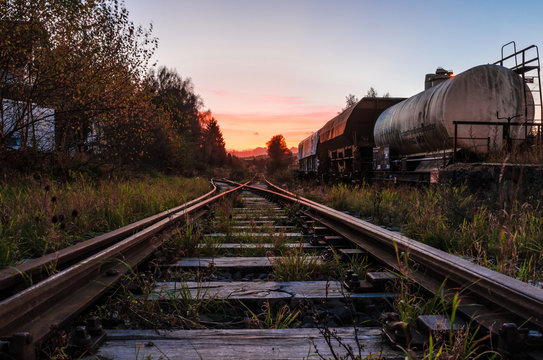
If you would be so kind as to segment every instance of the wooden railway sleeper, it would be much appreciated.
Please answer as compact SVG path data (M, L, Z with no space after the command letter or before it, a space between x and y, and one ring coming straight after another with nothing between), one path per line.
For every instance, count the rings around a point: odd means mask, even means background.
M185 209L174 215L162 220L108 248L49 278L1 302L2 315L4 323L0 323L0 329L3 333L0 339L0 359L27 359L34 360L36 356L36 346L49 336L52 328L63 326L84 307L93 302L110 286L117 281L126 269L124 263L111 262L111 266L120 267L124 271L103 269L102 264L110 265L108 261L128 254L130 261L126 261L130 267L136 266L156 250L162 242L153 235L163 229L169 224L180 219L189 219L189 221L202 215L204 206L240 188L236 188L222 193ZM88 344L90 349L104 338L99 325L94 322L86 327L76 328L73 337L73 346L83 350ZM34 331L9 333L13 330L17 332L17 327L30 327ZM67 288L71 296L58 296ZM92 341L87 342L89 335ZM79 289L74 292L74 286ZM86 333L89 328L90 334Z

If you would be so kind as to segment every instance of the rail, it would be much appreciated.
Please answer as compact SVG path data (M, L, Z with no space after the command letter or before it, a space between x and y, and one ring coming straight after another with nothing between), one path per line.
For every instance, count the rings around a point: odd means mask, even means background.
M241 189L245 184L211 197L210 193L181 206L148 218L113 232L100 236L100 242L109 238L110 242L120 238L119 232L129 236L104 249L100 250L71 266L5 299L0 302L0 339L9 341L10 351L16 358L33 359L35 355L35 345L41 343L51 332L62 326L96 300L103 294L130 269L136 266L152 254L162 242L156 235L177 221L188 220L201 216L205 211L207 206L229 194ZM92 245L82 252L89 253ZM134 233L130 234L135 229L139 229Z
M212 182L212 190L205 194L197 198L173 208L143 219L115 230L82 242L29 261L19 265L0 270L0 292L6 292L7 289L13 286L21 286L22 282L32 283L39 279L45 273L48 268L53 267L60 270L64 266L75 262L96 251L102 249L116 241L132 234L139 230L209 197L216 192L217 188Z
M352 241L387 265L399 270L401 266L398 262L398 253L402 252L409 255L409 259L416 262L420 268L414 269L411 274L415 280L429 291L434 292L440 288L444 281L451 288L469 289L469 292L495 306L506 310L520 319L543 328L543 289L537 288L521 281L472 263L464 259L434 248L397 233L348 215L289 192L267 182L275 191L268 190L256 187L244 186L254 191L259 192L286 202L297 203L307 208L310 216ZM498 331L499 324L480 319L480 324L484 326L490 331ZM460 310L471 317L478 312L473 307L465 306Z

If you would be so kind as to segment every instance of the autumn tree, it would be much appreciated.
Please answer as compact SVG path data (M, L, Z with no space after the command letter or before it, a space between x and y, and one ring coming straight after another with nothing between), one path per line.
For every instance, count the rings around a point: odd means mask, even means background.
M220 165L224 164L227 158L225 147L225 144L222 133L216 119L208 113L204 122L205 126L202 132L204 158L207 164L216 165Z
M148 85L154 94L153 103L158 107L162 109L169 114L172 123L179 133L190 133L193 138L197 139L201 133L200 114L203 103L200 97L195 93L193 84L190 78L183 79L176 70L161 66L156 72L152 70L148 73Z
M152 102L158 113L162 116L166 126L157 130L160 140L151 147L150 159L154 162L168 162L167 166L176 168L182 171L186 171L204 167L203 140L202 128L205 124L206 113L202 111L203 103L200 97L194 92L194 88L190 78L183 79L175 69L161 67L156 71L149 71L145 80L146 86L152 96ZM166 127L170 133L161 133Z
M10 33L9 28L16 24L28 28L25 43L37 44L26 50L26 56L15 55L24 59L24 67L14 64L9 58L1 60L11 63L0 63L0 68L9 69L17 65L22 77L13 81L5 81L14 70L3 71L6 75L3 80L0 71L0 80L4 88L12 88L2 92L21 102L41 105L55 110L55 130L57 150L66 154L70 151L94 151L116 159L130 160L142 155L144 144L149 141L149 130L153 128L149 97L145 95L141 82L147 71L149 60L156 47L157 40L151 36L151 28L135 27L128 17L128 11L115 0L68 1L60 0L37 0L30 2L23 0L8 0L0 2L0 26L3 33ZM0 48L9 47L18 33L14 33L10 36L0 36ZM22 84L19 96L12 96L14 84ZM2 139L11 135L3 132ZM11 129L12 133L18 129Z
M123 3L116 0L90 0L86 1L66 0L8 0L0 2L0 155L6 151L14 134L29 134L34 130L33 123L42 122L29 107L43 107L55 110L46 114L54 124L54 144L59 160L82 154L100 161L118 165L142 163L185 171L204 167L204 160L219 164L225 161L224 140L217 122L208 112L204 112L202 99L196 94L190 78L182 78L175 69L163 67L149 71L149 61L157 45L157 39L152 36L152 28L137 27L129 19L129 14ZM4 104L15 104L22 118L5 125L4 118L14 118Z
M266 143L267 147L267 151L269 158L267 167L269 172L273 172L287 167L291 161L292 157L292 152L288 148L284 139L283 135L275 135Z

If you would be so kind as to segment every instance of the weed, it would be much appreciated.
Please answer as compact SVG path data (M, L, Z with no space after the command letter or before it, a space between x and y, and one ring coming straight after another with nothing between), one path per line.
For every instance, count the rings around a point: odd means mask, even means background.
M273 311L269 301L265 301L267 302L262 306L261 313L256 314L248 307L242 303L249 315L249 328L272 329L285 329L297 325L296 320L300 314L300 310L292 311L287 304L280 306L277 311Z
M318 275L323 271L323 265L319 258L311 256L307 253L304 253L302 244L299 245L301 246L289 249L285 252L282 252L280 257L276 257L270 258L273 266L273 278L277 281L304 281L309 280Z
M199 247L198 250L198 255L206 257L215 257L220 254L219 253L221 249L223 242L219 237L205 237L204 239L203 246Z
M202 312L213 312L220 311L223 307L223 302L209 296L206 289L201 284L195 289L191 289L183 282L179 282L179 286L172 289L161 289L157 292L153 274L140 275L133 273L129 273L104 304L96 307L95 314L106 324L113 326L121 325L133 328L202 328L202 324L197 320Z
M310 185L304 191L304 196L323 202L336 209L354 212L378 224L393 228L412 238L451 253L466 257L474 262L511 276L540 285L543 275L543 204L537 199L531 203L520 203L510 196L505 200L497 202L492 199L480 199L469 193L466 186L451 186L447 185L422 187L398 186L383 186L363 184L352 187L341 184L330 187Z
M185 226L181 228L177 228L174 232L173 236L169 237L167 241L164 243L164 247L172 249L177 255L184 255L186 256L195 252L196 247L197 247L200 240L202 238L201 231L198 225L187 221Z
M330 270L334 272L337 278L339 278L343 281L346 272L350 270L357 274L359 279L365 279L369 267L367 255L354 254L354 255L348 257L347 261L342 261L342 257L333 248L330 248L332 255Z

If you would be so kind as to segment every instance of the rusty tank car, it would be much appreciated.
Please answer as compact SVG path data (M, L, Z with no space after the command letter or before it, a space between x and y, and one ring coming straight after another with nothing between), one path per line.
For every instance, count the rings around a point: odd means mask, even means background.
M499 65L481 65L468 70L436 85L388 109L381 114L374 127L374 139L377 147L389 147L391 151L401 156L422 153L429 153L452 149L455 135L455 123L466 122L474 122L457 127L457 147L472 153L486 153L492 150L501 150L505 140L501 127L485 123L502 119L515 119L515 123L533 123L533 112L525 114L525 102L533 105L533 98L530 92L525 93L523 80L513 71ZM515 142L523 141L526 135L524 126L511 126L508 135Z

